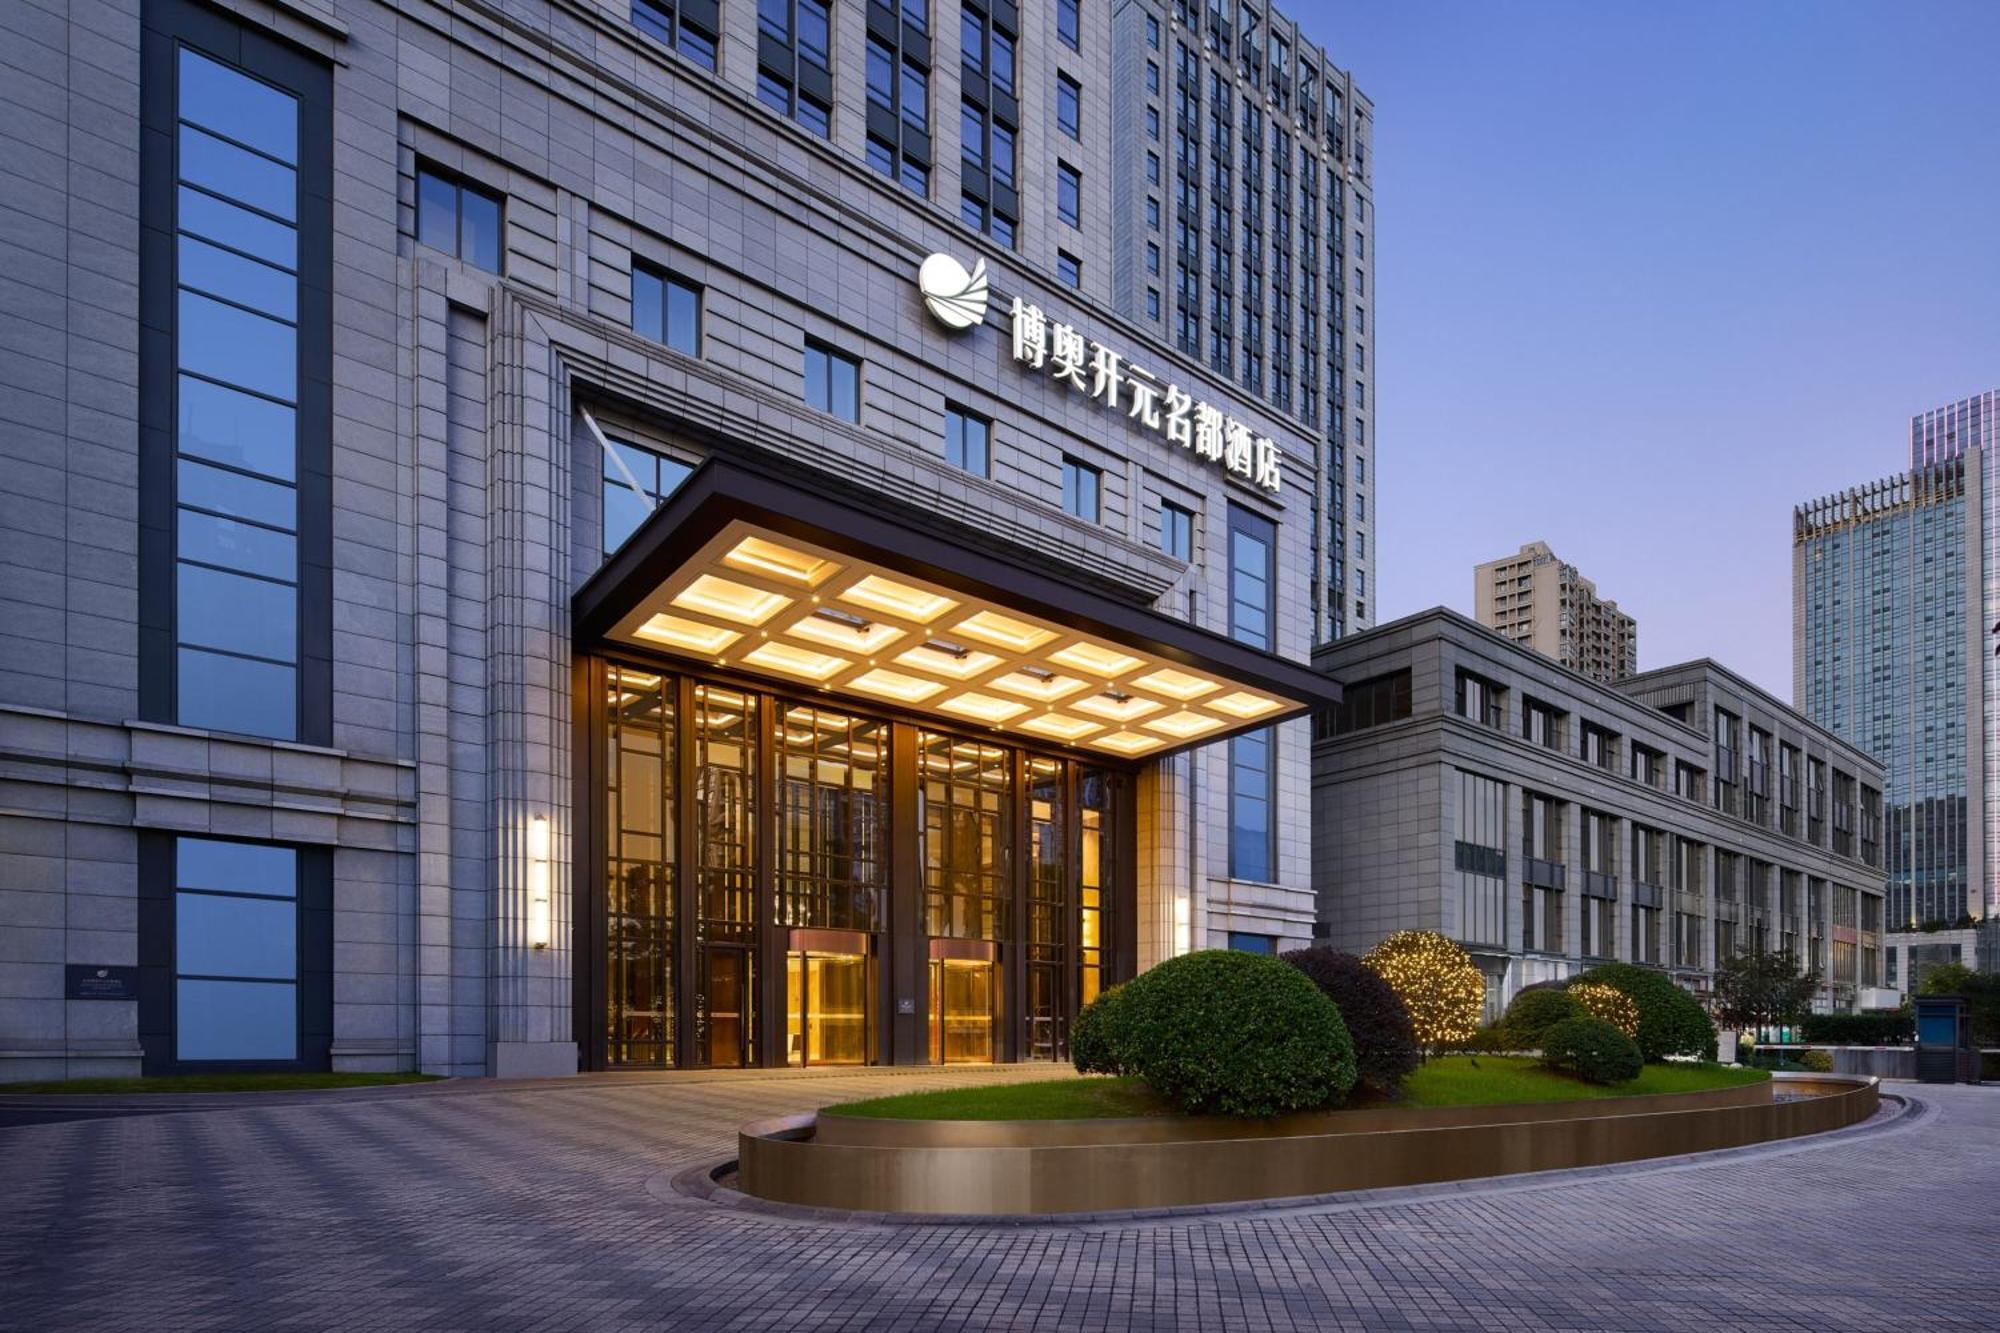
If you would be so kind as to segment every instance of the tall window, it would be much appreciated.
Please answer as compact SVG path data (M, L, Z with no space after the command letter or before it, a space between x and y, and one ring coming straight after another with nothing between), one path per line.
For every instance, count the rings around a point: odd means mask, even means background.
M807 705L782 702L780 724L774 731L779 782L777 904L780 925L873 931L886 924L889 870L885 823L889 797L887 724Z
M980 476L988 476L990 471L990 439L991 423L987 418L955 406L948 406L946 410L945 439L945 460L957 467Z
M1273 825L1271 817L1275 790L1272 732L1268 729L1238 735L1229 741L1230 840L1229 845L1229 870L1232 878L1264 882L1273 881Z
M1257 648L1271 650L1275 644L1276 608L1275 592L1276 526L1270 520L1233 504L1229 512L1229 629L1231 637Z
M149 127L174 140L165 171L146 174L147 223L174 234L173 258L143 265L147 326L171 330L171 340L142 346L142 414L150 437L173 442L143 461L142 488L172 497L171 521L141 529L140 597L169 633L141 645L158 666L141 673L146 715L194 726L279 738L324 740L329 720L328 625L305 615L302 587L325 585L327 532L328 300L323 277L302 283L301 274L326 272L330 250L326 181L302 178L332 171L323 151L309 153L305 117L321 140L327 109L241 69L149 31L148 41L161 43L172 82L166 116L149 116ZM245 31L241 49L256 67L318 83L324 72Z
M1275 803L1275 733L1269 729L1234 737L1230 744L1230 872L1232 877L1268 882L1274 879L1274 835L1271 813ZM1228 519L1229 557L1229 628L1232 639L1269 651L1275 643L1275 525L1268 519L1232 504Z
M672 494L694 470L688 463L612 438L612 453L604 456L602 474L603 546L606 556L617 550L648 519L654 508Z
M635 332L688 355L700 355L701 294L698 287L647 265L635 262L631 275L632 325Z
M1093 523L1101 521L1102 511L1100 469L1065 455L1062 464L1062 504L1068 513Z
M497 273L503 269L502 208L499 197L480 188L426 169L419 169L417 181L417 239L421 243L453 255L474 266Z
M1171 501L1162 501L1160 511L1160 547L1163 552L1184 562L1192 560L1194 515L1192 511Z
M918 741L921 769L920 803L923 834L925 931L933 937L995 940L1007 938L1014 806L1012 751L935 733L921 732Z
M676 927L678 912L676 833L677 787L674 681L658 674L614 665L606 669L607 756L605 800L608 814L606 885L607 984L606 988L607 1062L613 1065L672 1066L676 1063Z
M1016 244L1020 209L1015 170L1019 116L1015 82L1016 36L1006 12L993 10L979 0L967 0L961 7L961 216L964 222L1010 248Z
M1057 13L1058 35L1062 42L1074 50L1080 50L1080 0L1057 0Z
M1454 861L1459 901L1459 938L1472 943L1505 944L1504 906L1506 887L1505 783L1459 769L1455 828Z
M822 137L830 136L832 85L830 70L830 15L827 0L759 0L758 99Z
M871 166L920 196L928 196L932 157L929 116L930 42L926 32L927 16L920 22L905 9L903 24L877 24L868 34L866 50L867 135L864 155Z
M174 840L173 947L175 1059L181 1062L297 1062L301 1057L298 852L288 847L180 836Z
M1081 85L1067 74L1058 73L1056 88L1056 113L1058 126L1062 133L1072 139L1080 139L1081 97Z
M1067 163L1059 162L1057 166L1057 202L1059 217L1071 227L1081 227L1080 216L1081 175L1078 169Z
M1081 288L1081 259L1065 251L1059 251L1057 258L1057 274L1060 281L1073 288Z
M860 361L809 339L804 348L805 399L810 406L850 421L859 422L860 378Z
M632 0L631 17L635 26L704 68L713 71L716 67L717 37L719 30L719 0Z

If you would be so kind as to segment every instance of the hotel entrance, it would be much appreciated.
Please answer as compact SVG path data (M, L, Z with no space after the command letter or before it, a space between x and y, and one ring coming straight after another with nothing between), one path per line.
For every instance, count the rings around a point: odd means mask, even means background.
M844 501L833 478L809 488L714 460L689 478L574 597L573 919L576 1035L587 1068L669 1068L1063 1061L1079 1009L1135 969L1139 852L1135 800L1141 764L1300 713L1338 688L1305 668L1197 630L967 539L946 540L936 515L901 515L881 497Z

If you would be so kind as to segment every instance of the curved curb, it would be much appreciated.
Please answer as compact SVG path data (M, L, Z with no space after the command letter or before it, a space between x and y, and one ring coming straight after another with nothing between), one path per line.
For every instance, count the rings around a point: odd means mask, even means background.
M770 1202L721 1184L718 1178L734 1170L736 1159L673 1173L659 1172L646 1181L646 1191L662 1202L698 1201L742 1215L777 1222L886 1227L1101 1230L1150 1223L1187 1223L1260 1218L1287 1214L1352 1212L1484 1195L1553 1188L1609 1179L1703 1169L1717 1164L1809 1152L1858 1138L1914 1130L1937 1113L1931 1103L1901 1091L1880 1093L1881 1109L1866 1121L1837 1130L1733 1148L1613 1164L1285 1198L1153 1209L1002 1216L983 1214L922 1214L830 1209Z

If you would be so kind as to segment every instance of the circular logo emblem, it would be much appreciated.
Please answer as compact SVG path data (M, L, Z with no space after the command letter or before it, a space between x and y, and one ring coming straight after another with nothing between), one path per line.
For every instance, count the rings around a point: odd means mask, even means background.
M984 321L988 298L988 283L983 259L977 259L970 273L955 257L940 252L926 258L920 267L918 277L920 290L930 311L939 322L953 330L964 330L978 325Z

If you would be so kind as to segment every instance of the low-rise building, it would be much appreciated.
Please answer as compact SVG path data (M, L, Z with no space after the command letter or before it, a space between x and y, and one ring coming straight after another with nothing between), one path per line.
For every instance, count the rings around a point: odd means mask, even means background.
M1791 951L1823 974L1822 1005L1862 1008L1882 998L1881 764L1723 667L1705 659L1601 685L1459 614L1440 607L1319 647L1313 662L1341 683L1344 703L1317 718L1313 759L1314 873L1320 939L1358 953L1397 929L1435 929L1464 944L1487 975L1489 1013L1497 1014L1520 988L1616 959L1660 967L1699 995L1711 991L1716 962L1757 945Z

